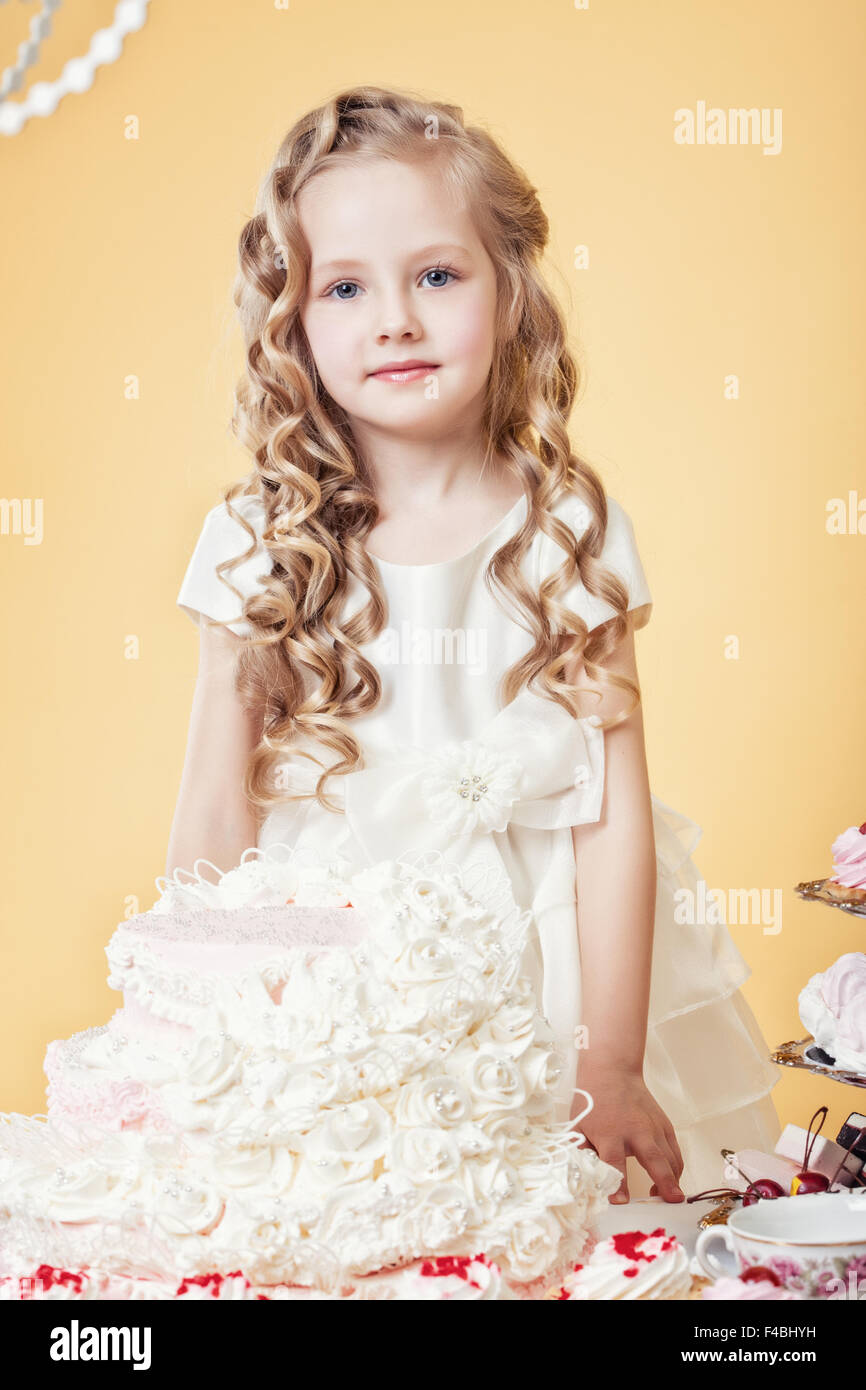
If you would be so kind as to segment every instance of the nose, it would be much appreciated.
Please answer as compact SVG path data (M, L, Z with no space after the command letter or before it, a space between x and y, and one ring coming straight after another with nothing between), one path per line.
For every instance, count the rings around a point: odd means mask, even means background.
M403 290L396 288L383 296L379 317L379 327L376 335L378 344L383 344L391 340L414 340L421 335L421 326L417 311L410 298Z

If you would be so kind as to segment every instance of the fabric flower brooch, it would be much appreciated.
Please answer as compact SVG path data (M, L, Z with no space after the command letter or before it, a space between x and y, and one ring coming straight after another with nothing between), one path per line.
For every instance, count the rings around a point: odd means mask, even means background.
M423 779L421 785L430 818L455 836L473 831L480 827L485 831L503 831L508 824L511 806L519 798L523 767L520 762L504 755L479 742L451 743L433 757L433 768Z

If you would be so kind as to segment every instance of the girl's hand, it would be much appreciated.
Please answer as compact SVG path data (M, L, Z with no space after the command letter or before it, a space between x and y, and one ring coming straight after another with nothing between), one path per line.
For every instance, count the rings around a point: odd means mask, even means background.
M579 1086L593 1098L593 1108L578 1127L600 1158L620 1170L623 1176L622 1184L609 1200L614 1204L629 1201L625 1159L632 1154L654 1181L650 1194L669 1202L684 1201L685 1196L678 1182L684 1163L672 1125L647 1088L641 1075L627 1069L581 1067ZM585 1108L587 1101L579 1092L574 1098L571 1113L572 1119Z

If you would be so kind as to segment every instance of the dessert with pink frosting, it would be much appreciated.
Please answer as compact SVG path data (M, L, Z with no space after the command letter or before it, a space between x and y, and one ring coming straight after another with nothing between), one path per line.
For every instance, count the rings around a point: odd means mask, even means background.
M769 1270L761 1270L756 1266L739 1277L731 1276L723 1276L712 1282L701 1290L701 1300L792 1301L802 1301L805 1295L784 1286L778 1276Z
M828 895L839 901L866 905L866 821L859 826L851 826L839 835L832 845L833 865L833 875L824 882L824 890Z
M851 952L842 955L826 971L813 975L800 993L798 1002L801 1021L813 1036L817 1045L830 1057L837 1068L866 1075L866 953Z
M682 1300L690 1297L693 1282L688 1254L679 1240L659 1226L651 1232L634 1231L618 1233L596 1244L587 1261L575 1263L556 1291L548 1296L563 1301L606 1300Z
M106 949L110 984L124 1000L109 1022L48 1045L46 1116L0 1115L0 1295L9 1298L195 1298L502 1299L533 1296L582 1257L595 1219L622 1178L587 1146L576 1125L554 1120L554 1089L563 1065L521 966L530 916L515 907L505 880L473 888L453 868L437 871L389 860L342 879L333 865L302 865L273 847L212 882L168 883L155 907L119 924Z

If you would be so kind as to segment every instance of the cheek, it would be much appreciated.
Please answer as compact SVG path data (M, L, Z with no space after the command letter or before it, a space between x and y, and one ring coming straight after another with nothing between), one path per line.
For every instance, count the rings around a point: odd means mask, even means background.
M323 382L328 386L329 379L337 379L344 373L347 367L357 359L357 333L353 331L352 320L348 314L342 316L331 313L318 313L314 312L303 318L303 324L310 348Z
M448 347L456 358L461 358L483 370L487 367L493 350L495 322L495 299L491 291L484 285L466 287L466 292L460 296L459 304L450 316L447 340Z

